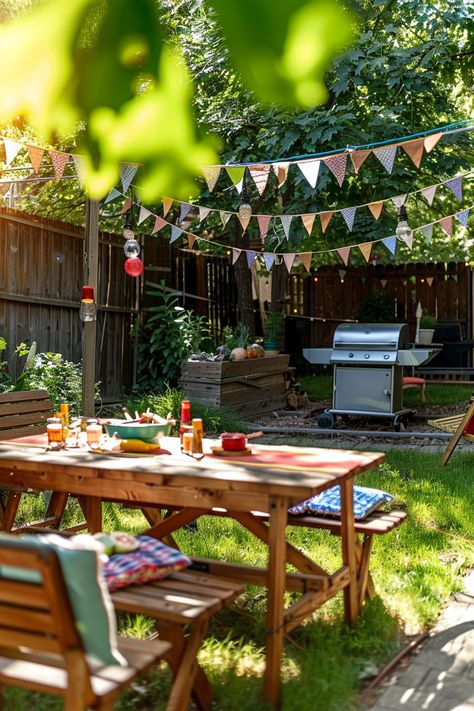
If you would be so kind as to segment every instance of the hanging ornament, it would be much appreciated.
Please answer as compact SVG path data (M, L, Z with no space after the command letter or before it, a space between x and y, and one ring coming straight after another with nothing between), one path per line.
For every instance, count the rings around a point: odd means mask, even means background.
M141 251L140 245L137 240L133 239L128 239L123 246L123 249L126 257L131 258L135 258L139 256Z
M143 271L144 267L142 260L134 257L131 257L126 260L124 264L124 268L126 272L129 276L137 277L141 275Z
M245 220L249 220L252 216L252 209L251 205L245 202L244 202L240 204L238 211L239 218Z
M123 231L123 238L126 240L133 240L135 239L135 235L132 229L126 227Z

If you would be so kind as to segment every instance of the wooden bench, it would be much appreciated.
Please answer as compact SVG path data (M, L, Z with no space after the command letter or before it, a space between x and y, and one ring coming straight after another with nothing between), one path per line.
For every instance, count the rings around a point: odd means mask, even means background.
M474 441L474 399L471 399L468 409L466 413L438 419L434 420L428 420L428 424L442 431L448 432L453 434L444 453L439 463L443 466L447 463L450 457L462 436L471 441Z
M141 674L147 671L169 651L169 643L160 641L144 641L119 637L119 649L127 661L127 666L89 664L76 626L60 564L55 551L24 545L21 549L2 539L0 545L0 565L20 567L40 574L37 582L28 582L0 577L0 685L20 687L63 697L66 711L85 711L90 708L112 711L115 697Z

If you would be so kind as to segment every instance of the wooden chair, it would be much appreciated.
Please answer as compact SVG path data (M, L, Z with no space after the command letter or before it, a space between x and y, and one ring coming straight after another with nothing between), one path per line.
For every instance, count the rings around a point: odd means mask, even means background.
M112 711L114 698L140 674L146 672L169 651L170 643L119 638L119 649L127 661L127 666L92 664L87 658L77 630L60 564L54 549L23 544L21 548L4 539L0 543L0 565L19 567L37 574L37 583L0 576L0 686L15 686L62 696L66 711L85 711L89 708Z
M407 389L414 388L418 389L420 394L420 399L423 404L427 403L426 402L426 381L424 378L408 376L404 376L402 380L403 386L403 390Z
M429 420L428 424L439 429L453 434L444 453L439 463L443 466L447 463L461 437L464 437L471 441L474 441L474 396L470 401L468 409L465 414L457 415L444 418L440 418L436 420Z

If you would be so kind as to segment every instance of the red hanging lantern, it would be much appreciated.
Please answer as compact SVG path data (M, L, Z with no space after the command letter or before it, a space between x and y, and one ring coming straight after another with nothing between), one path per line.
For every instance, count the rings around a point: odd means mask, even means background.
M144 267L142 260L139 258L133 258L131 257L126 260L124 264L124 268L126 272L129 276L136 277L140 276L142 274Z

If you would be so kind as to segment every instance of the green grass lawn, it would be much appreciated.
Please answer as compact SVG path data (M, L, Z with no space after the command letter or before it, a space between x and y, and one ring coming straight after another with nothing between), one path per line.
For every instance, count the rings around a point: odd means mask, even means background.
M342 594L331 600L301 626L292 632L285 644L283 668L283 709L290 711L352 711L356 709L363 679L371 668L381 668L396 652L407 637L431 627L452 593L461 589L462 575L474 565L474 454L455 452L446 468L439 467L439 453L400 449L396 445L388 451L383 465L359 478L357 482L387 490L395 496L393 507L406 509L410 516L406 523L388 535L375 537L371 569L378 596L366 605L354 629L350 630L343 624ZM265 622L265 595L262 589L249 588L232 609L224 612L213 620L208 638L200 654L200 660L210 677L216 692L214 711L265 711L260 695L264 660ZM181 531L175 536L184 551L194 555L261 565L265 564L265 553L262 545L236 523L222 518L203 517L199 522L197 532ZM161 669L125 696L116 707L122 711L164 708L170 678L166 669ZM296 528L291 531L291 541L327 569L335 570L340 563L338 540L326 532ZM105 529L140 532L146 525L140 512L105 503ZM61 705L47 697L9 690L7 710L19 711L59 709ZM123 633L144 636L152 630L149 619L120 617L120 626ZM71 521L78 518L77 505L72 501L68 511ZM30 503L23 513L27 518L35 515ZM299 444L309 444L300 436Z

